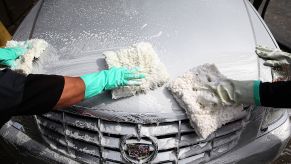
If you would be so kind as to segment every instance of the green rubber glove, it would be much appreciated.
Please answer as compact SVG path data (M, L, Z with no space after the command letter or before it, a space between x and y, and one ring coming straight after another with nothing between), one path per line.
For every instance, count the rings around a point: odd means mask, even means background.
M10 48L0 48L0 64L5 66L9 66L9 67L13 66L14 63L17 58L22 55L26 53L27 51L27 49L18 47L14 47Z
M87 74L80 77L84 81L86 89L85 92L85 99L87 99L101 93L106 90L111 90L122 86L131 85L140 85L141 83L140 79L145 78L144 74L139 73L139 69L137 68L132 69L122 68L124 67L119 68L113 67L113 68L90 74Z

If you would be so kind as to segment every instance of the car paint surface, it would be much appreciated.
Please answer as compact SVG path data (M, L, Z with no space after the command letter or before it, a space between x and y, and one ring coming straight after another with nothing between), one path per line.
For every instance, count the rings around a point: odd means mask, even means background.
M42 10L32 12L28 17L32 19L22 24L14 37L17 41L36 37L46 39L54 47L52 56L59 59L54 62L47 62L40 68L39 72L69 75L79 75L104 69L105 65L102 54L103 50L112 50L124 47L140 41L147 41L153 44L162 61L166 66L172 78L195 66L208 62L215 62L222 73L232 78L239 79L260 79L266 81L272 81L271 70L261 65L262 61L258 61L253 49L257 43L273 47L277 46L267 28L247 0L229 0L215 1L205 0L180 2L176 1L159 2L155 1L95 1L89 0L81 2L65 0L59 1L47 1L38 4ZM75 106L80 111L89 111L102 118L100 111L109 115L122 113L125 117L138 112L143 119L151 115L155 119L157 115L172 116L178 120L178 115L185 118L184 112L171 97L165 87L146 94L112 102L110 93L105 93L90 100ZM261 108L253 111L249 122L246 126L238 144L235 149L211 162L223 162L254 161L261 160L261 156L253 156L252 149L262 143L267 145L258 149L254 153L266 155L272 159L274 155L288 140L290 132L286 130L290 125L285 119L286 114L266 131L261 131L260 127L265 114L265 109ZM32 151L34 155L37 150L48 151L55 156L56 152L34 143L33 145L24 145L14 134L15 129L7 124L7 131L2 131L2 135L8 137L10 142ZM38 15L35 22L31 21L35 15ZM43 154L48 158L53 159L50 155ZM60 157L59 161L64 159Z
M257 58L254 51L256 40L247 9L243 0L230 0L214 1L204 0L179 2L174 0L157 2L153 0L145 1L98 1L88 0L84 1L50 0L43 3L30 37L35 38L42 38L48 41L55 49L53 57L57 58L57 62L44 62L40 69L42 73L69 75L79 75L107 69L102 52L106 50L114 50L140 42L150 42L167 68L172 79L194 67L206 63L215 63L221 72L230 78L241 80L259 79ZM113 101L109 93L102 94L80 104L80 106L92 109L99 109L111 111L142 113L179 113L184 112L174 100L165 87L149 92L150 93Z

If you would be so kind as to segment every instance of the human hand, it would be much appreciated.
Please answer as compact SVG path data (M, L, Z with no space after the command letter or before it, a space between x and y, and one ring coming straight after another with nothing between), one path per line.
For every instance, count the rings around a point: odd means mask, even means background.
M281 81L290 80L291 67L290 62L291 64L291 54L286 52L284 52L279 49L275 49L259 46L256 47L256 52L259 57L264 60L265 60L264 65L267 66L271 67L273 71L273 81Z
M273 48L264 47L259 45L259 46L256 47L256 52L259 57L264 60L265 60L264 64L265 66L274 67L280 67L285 65L289 65L291 62L291 54L280 50L281 49L271 49Z
M10 48L0 48L0 64L5 66L9 66L9 67L13 66L14 63L16 59L20 57L21 55L25 54L28 50L25 48L16 47L12 47Z
M241 104L250 105L254 104L258 105L260 104L259 95L259 89L260 81L252 81L254 80L246 81L241 81L229 79L224 79L224 80L214 85L210 86L210 87L213 91L218 97L223 105L228 105Z
M104 91L105 90L110 90L129 85L129 86L136 85L134 86L139 85L142 83L141 79L145 78L145 75L140 73L140 69L138 68L128 69L123 67L117 68L118 67L114 67L108 70L105 70L95 73L85 75L81 76L81 78L84 82L86 87L85 96L85 98L89 98L98 94Z
M105 71L105 73L107 77L107 81L106 83L105 90L111 90L119 87L128 85L129 86L140 85L141 83L140 79L145 78L144 74L139 73L140 69L138 68L129 69L122 67L120 68L114 67L110 69Z
M203 87L199 87L196 92L200 92L199 96L197 96L197 102L198 102L202 105L206 106L227 105L233 105L244 104L248 105L255 104L259 105L260 104L259 95L259 87L260 81L241 81L229 79L223 76L210 75L207 77L208 80L203 82Z

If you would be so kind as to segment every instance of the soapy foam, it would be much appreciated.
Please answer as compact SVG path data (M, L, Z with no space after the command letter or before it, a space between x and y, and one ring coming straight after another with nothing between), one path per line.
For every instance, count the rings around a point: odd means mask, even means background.
M29 45L29 47L27 53L21 56L17 59L16 58L15 65L10 69L20 71L26 74L28 74L32 72L33 68L34 60L40 58L40 57L44 52L48 46L48 44L45 40L41 39L30 39L32 40L24 41L16 41L12 40L7 42L6 47L17 47L28 48L25 46Z
M141 73L145 74L145 79L142 79L142 84L139 86L128 86L118 89L112 90L112 98L115 99L131 96L140 93L144 93L150 90L156 89L156 88L161 86L169 80L169 76L164 65L160 61L160 60L152 47L151 43L140 42L142 43L135 44L127 48L122 49L115 51L107 51L103 53L105 57L106 62L109 68L116 67L125 67L129 68L140 67Z
M236 119L240 118L246 114L243 109L242 105L237 105L225 106L221 104L219 99L213 91L207 88L207 84L212 83L218 83L221 79L225 78L217 69L215 65L207 64L192 69L176 79L171 82L168 86L169 89L181 107L185 109L186 112L191 124L194 128L197 134L202 137L206 138L212 133L220 127L225 124ZM212 100L214 104L207 106L202 105L201 101L203 101L202 97L207 97L206 100Z

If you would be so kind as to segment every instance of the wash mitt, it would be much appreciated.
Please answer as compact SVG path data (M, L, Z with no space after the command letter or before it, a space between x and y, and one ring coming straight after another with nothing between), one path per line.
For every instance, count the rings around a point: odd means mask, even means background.
M112 91L112 99L118 99L124 97L132 96L141 93L145 93L158 87L160 87L168 81L169 77L165 66L161 62L157 54L150 43L142 42L133 45L129 47L120 49L116 51L108 51L104 52L105 60L109 68L116 67L120 67L133 68L137 67L140 69L140 73L143 73L145 76L140 86L126 86Z
M18 47L28 49L28 51L17 59L16 60L14 66L10 69L14 70L19 71L23 73L28 74L32 72L34 61L40 57L44 52L48 46L48 44L45 40L41 39L30 39L32 40L24 41L16 41L12 40L7 42L6 45L6 47Z
M181 76L177 78L169 83L168 88L177 102L186 112L192 126L197 134L204 139L214 132L223 125L227 123L235 120L244 116L246 113L243 109L243 105L226 105L222 104L215 92L211 90L210 83L214 84L220 82L224 77L218 70L215 65L211 64L205 64L194 68L188 71ZM213 100L210 102L217 102L217 103L206 105L202 105L201 101L206 99L198 99L205 96L207 100Z

